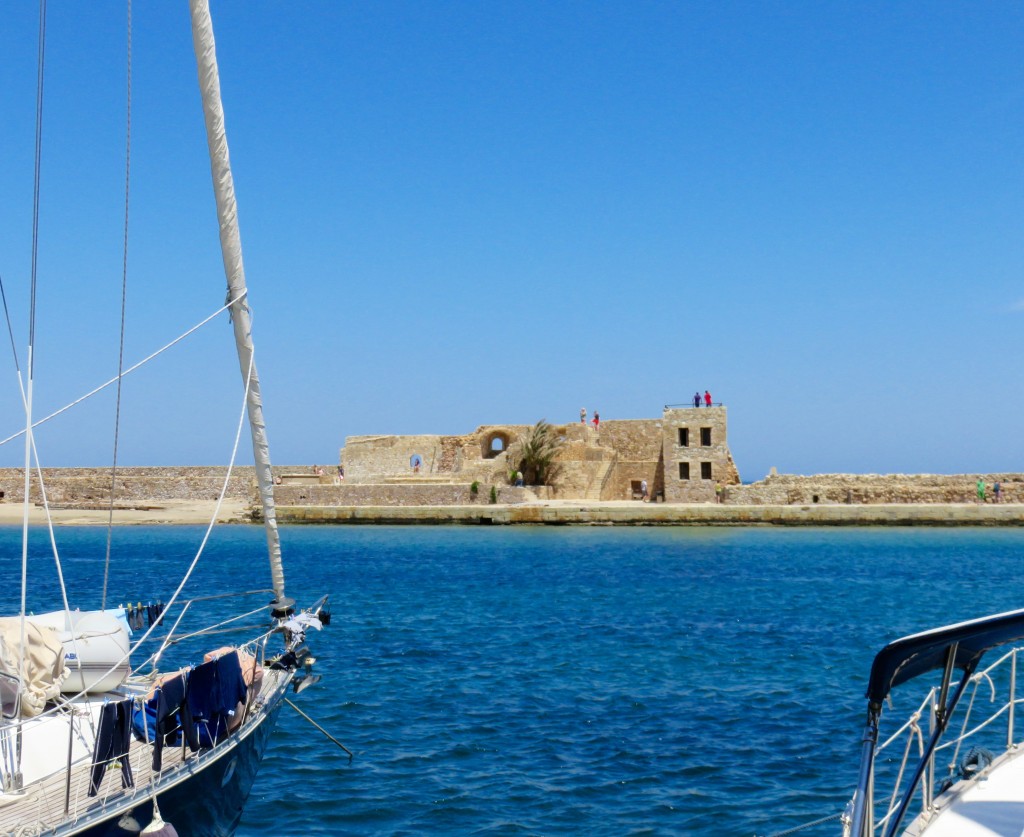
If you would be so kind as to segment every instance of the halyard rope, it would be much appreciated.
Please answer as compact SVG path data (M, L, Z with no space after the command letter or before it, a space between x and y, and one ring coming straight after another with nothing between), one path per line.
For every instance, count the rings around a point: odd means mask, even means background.
M106 609L116 484L117 462L125 332L128 252L131 140L132 30L132 7L131 0L127 1L127 39L126 74L127 82L126 101L125 181L121 305L118 364L112 461L108 520L101 605L101 611Z

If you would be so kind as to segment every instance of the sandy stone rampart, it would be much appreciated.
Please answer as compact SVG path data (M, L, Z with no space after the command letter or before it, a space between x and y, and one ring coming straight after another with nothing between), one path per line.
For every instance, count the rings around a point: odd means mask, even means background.
M756 483L726 487L723 506L941 505L977 504L976 483L980 479L986 484L986 505L993 505L993 483L1001 482L1003 503L1024 503L1024 473L1002 473L947 475L868 474L774 475ZM558 497L548 488L517 489L498 479L480 480L474 501L469 480L409 483L277 485L274 492L280 506L447 506L489 504L491 484L499 491L499 503L515 505ZM226 471L224 467L198 466L194 467L136 467L119 469L116 476L115 506L153 506L172 501L213 501L219 495ZM43 472L50 504L87 508L105 506L110 498L110 470L95 468L46 468ZM656 489L648 464L616 460L579 461L581 492L585 485L584 477L608 469L603 491L599 480L592 482L589 500L608 499L607 485L644 478ZM256 500L253 467L236 467L229 482L227 497L252 504ZM20 503L24 484L22 469L0 467L0 489L3 503ZM311 466L274 466L275 474L309 474ZM33 480L33 503L42 501Z
M471 483L455 483L423 484L412 483L408 484L359 484L292 486L284 485L275 487L275 502L280 506L318 506L327 507L350 506L432 506L487 505L490 501L491 485L480 483L476 494L471 493ZM545 489L519 488L501 484L494 486L500 503L517 504L546 498Z
M951 504L835 505L733 506L717 504L634 503L594 504L575 503L514 505L434 506L285 506L279 508L279 522L291 524L385 524L440 525L461 524L510 525L743 526L998 526L1003 527L1024 526L1024 504Z
M197 466L193 467L135 467L119 468L116 473L114 499L115 505L150 504L173 500L214 501L221 492L227 470L225 466ZM101 505L109 503L111 490L111 468L44 468L42 472L47 498L51 505ZM226 496L235 499L255 499L255 468L242 466L233 469ZM24 492L24 470L19 468L0 468L0 489L3 493L2 502L21 503ZM31 500L39 504L42 500L38 482L33 475ZM278 473L293 470L286 467L273 469ZM308 471L311 466L303 466L301 470Z
M757 483L727 487L724 500L725 504L766 505L811 504L834 504L967 503L977 501L976 483L979 479L986 484L986 501L993 502L993 483L1000 482L1003 502L1024 502L1024 473L991 473L957 475L909 474L827 474L807 476L789 475L772 475Z

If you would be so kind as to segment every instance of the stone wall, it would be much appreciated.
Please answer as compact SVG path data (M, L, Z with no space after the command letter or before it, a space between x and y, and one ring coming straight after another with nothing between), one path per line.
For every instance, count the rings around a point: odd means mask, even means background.
M731 504L767 505L774 504L888 504L911 503L960 503L977 502L976 483L980 478L986 485L986 498L991 503L993 484L998 481L1002 488L1002 501L1010 503L1024 502L1024 473L996 473L959 475L906 475L902 474L874 475L829 474L808 476L786 475L771 475L761 482L727 488L724 502Z
M600 444L615 451L620 460L635 462L651 462L659 460L662 453L662 420L640 419L642 420L614 420L602 421L597 437Z
M150 504L164 500L216 500L221 491L227 471L226 467L189 467L173 468L151 467L118 468L116 473L114 499L115 505ZM48 501L55 505L101 506L110 503L111 487L111 472L109 468L44 468L42 472ZM24 495L24 470L19 468L0 468L0 488L3 502L21 502ZM236 498L256 498L254 469L250 466L233 469L226 496ZM38 482L33 475L31 502L42 503Z
M663 468L659 462L617 462L602 494L601 500L625 500L634 499L633 483L641 484L643 480L647 480L649 499L653 501L664 496Z
M652 500L664 492L663 441L663 425L661 420L642 419L638 420L611 420L601 423L599 442L602 446L612 449L616 455L615 462L600 494L601 500L627 500L633 497L633 484L647 480L649 496Z
M1004 503L1024 503L1024 473L1001 473L954 475L772 475L755 484L726 486L723 501L725 505L790 505L797 506L871 504L875 505L976 503L976 480L986 483L988 503L992 503L992 485L1001 482ZM500 504L521 504L538 500L568 498L548 487L516 488L505 483L504 476L491 482L481 481L475 502L470 492L470 481L440 479L424 480L393 478L393 482L374 484L345 483L332 485L329 471L319 484L276 485L275 496L282 505L371 505L394 506L488 504L491 483L497 486ZM122 468L117 472L115 506L156 505L165 500L214 500L219 495L226 471L225 467ZM600 449L583 447L578 450L596 458L568 462L571 490L581 492L571 499L598 500L628 500L628 487L633 480L647 479L652 501L661 489L661 471L655 462L632 462L605 456ZM43 471L49 501L56 506L105 507L109 501L110 469L74 468L48 468ZM255 503L255 478L251 466L234 469L226 496ZM22 469L0 468L0 487L3 502L21 502L24 481ZM275 475L310 472L310 466L274 466ZM582 495L593 488L603 469L608 469L600 497ZM42 502L34 479L32 502ZM714 502L713 488L703 502Z
M489 505L491 485L480 484L476 496L472 492L470 483L430 483L372 484L359 484L300 486L279 485L275 487L275 503L280 506L414 506ZM545 488L531 489L499 484L495 486L498 504L519 504L548 498L549 493Z
M346 438L346 447L342 450L341 461L344 466L346 482L355 483L374 481L379 474L410 475L414 472L411 461L414 456L419 456L422 461L420 473L427 475L435 473L441 464L444 437L436 435L411 435L407 436L359 436Z
M1017 504L975 504L818 505L748 506L709 504L634 503L600 505L566 504L472 505L403 507L359 506L286 506L279 509L279 522L293 524L519 525L735 526L749 525L802 526L1024 526L1024 506Z
M345 470L347 484L389 484L397 478L423 481L444 480L460 483L506 483L509 470L507 448L531 428L527 425L485 425L463 436L350 436L340 454ZM555 497L566 499L628 499L633 479L647 479L652 495L663 488L662 453L662 422L658 420L605 420L597 430L591 424L573 423L552 426L564 442L557 458L558 476L553 489ZM424 460L419 472L415 474L409 462L417 454ZM497 438L499 453L491 446Z

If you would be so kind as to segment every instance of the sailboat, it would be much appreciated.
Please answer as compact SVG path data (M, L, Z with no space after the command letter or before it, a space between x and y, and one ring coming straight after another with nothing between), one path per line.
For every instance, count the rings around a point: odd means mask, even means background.
M330 620L326 596L302 611L287 597L274 505L272 475L251 334L251 325L211 20L207 0L190 0L190 12L227 282L227 304L241 371L271 572L269 588L186 600L183 594L190 570L168 601L142 610L105 607L97 611L73 610L60 573L63 606L41 615L27 612L28 560L28 506L33 474L37 477L36 493L46 494L36 453L32 411L31 324L27 383L21 386L25 415L25 480L20 612L0 620L0 835L195 834L233 834L279 712L289 697L318 680L304 637ZM211 622L196 626L191 619L203 613ZM229 641L241 630L253 631L240 641ZM181 648L187 656L173 660Z
M1024 610L1016 610L930 630L898 639L886 645L875 655L868 682L866 720L861 740L861 757L856 790L842 817L844 837L870 837L874 835L917 837L988 837L1024 834L1024 740L1015 717L1024 698L1018 685L1018 657L1024 653ZM902 695L923 682L924 688L892 725L882 723L887 705L892 715L896 691Z

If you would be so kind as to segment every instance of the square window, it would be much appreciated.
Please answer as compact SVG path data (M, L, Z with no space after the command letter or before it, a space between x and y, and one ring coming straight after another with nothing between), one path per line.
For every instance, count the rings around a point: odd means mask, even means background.
M712 445L711 436L712 428L708 427L702 427L700 430L701 441L701 445L707 447Z
M679 446L684 447L688 447L689 441L689 437L688 428L679 428L678 431Z
M701 478L707 480L712 479L712 462L701 462Z
M690 480L690 462L679 462L679 480Z

